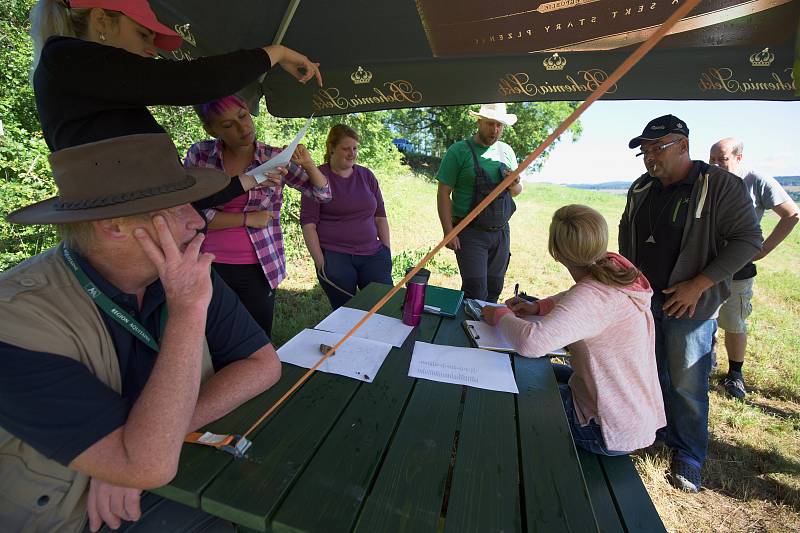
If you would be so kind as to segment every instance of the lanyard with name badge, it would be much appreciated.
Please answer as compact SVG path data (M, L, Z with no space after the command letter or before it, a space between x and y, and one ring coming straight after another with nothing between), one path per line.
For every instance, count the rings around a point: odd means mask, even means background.
M70 268L85 292L104 313L113 319L135 337L156 352L160 350L159 345L147 329L143 326L128 313L106 295L90 280L77 261L73 252L66 247L62 247L62 255L66 264ZM163 333L167 314L165 305L161 313L161 329Z
M63 259L75 276L85 292L102 311L122 326L132 335L156 352L160 351L159 345L147 329L110 299L90 280L77 261L73 252L64 246L62 250ZM247 439L239 435L218 435L207 432L192 432L185 438L185 442L201 444L211 446L233 454L237 457L242 457L252 443ZM167 307L163 305L161 315L161 331L164 331L167 315Z

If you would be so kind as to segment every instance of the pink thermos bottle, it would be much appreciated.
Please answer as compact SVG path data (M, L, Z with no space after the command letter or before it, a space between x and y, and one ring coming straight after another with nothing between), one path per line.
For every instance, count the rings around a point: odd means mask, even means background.
M423 310L427 283L431 273L426 269L422 269L409 280L406 286L406 293L403 308L402 322L407 325L412 326L416 326L420 323Z

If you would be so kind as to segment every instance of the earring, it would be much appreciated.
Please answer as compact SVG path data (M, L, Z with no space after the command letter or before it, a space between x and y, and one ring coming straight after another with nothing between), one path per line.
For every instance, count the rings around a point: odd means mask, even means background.
M105 33L101 32L100 31L99 36L100 40L104 42L106 41L106 37Z

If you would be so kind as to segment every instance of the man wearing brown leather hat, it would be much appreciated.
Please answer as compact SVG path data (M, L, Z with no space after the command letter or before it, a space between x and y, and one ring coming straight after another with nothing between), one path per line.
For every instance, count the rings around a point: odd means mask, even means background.
M208 169L184 169L167 134L141 134L101 141L54 152L49 159L60 195L9 214L8 220L18 224L58 224L63 242L0 275L0 480L0 525L11 531L96 531L104 523L115 529L124 521L137 521L145 507L148 511L137 527L176 531L188 523L211 522L215 519L141 491L167 484L175 474L182 444L187 434L220 417L277 382L281 366L271 342L227 286L210 270L213 256L200 252L204 221L189 203L221 190L230 181L223 173Z

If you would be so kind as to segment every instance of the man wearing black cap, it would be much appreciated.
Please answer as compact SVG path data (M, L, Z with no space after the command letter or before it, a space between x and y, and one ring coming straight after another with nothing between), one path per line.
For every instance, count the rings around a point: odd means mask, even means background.
M639 136L630 141L629 148L640 147L647 172L634 182L628 192L626 207L620 222L619 235L620 252L642 270L653 287L654 293L651 305L656 329L656 356L667 418L667 426L661 437L673 451L670 480L676 487L695 493L701 488L701 469L708 451L708 393L712 345L719 308L730 293L731 276L750 260L762 247L762 238L751 202L740 179L723 170L689 158L688 126L672 114L653 119Z
M174 477L182 444L187 434L222 416L274 384L280 376L280 362L267 336L242 306L235 294L210 269L213 256L200 252L204 222L189 202L216 192L229 182L224 173L209 169L183 169L168 134L140 134L86 144L54 152L49 159L60 195L9 214L8 221L23 224L56 224L62 232L62 243L0 275L0 523L5 531L80 531L87 525L94 532L104 523L115 530L123 520L139 520L141 489L163 486ZM178 531L193 519L205 523L215 519L146 494L141 503L149 511L138 527L150 520L151 531Z

